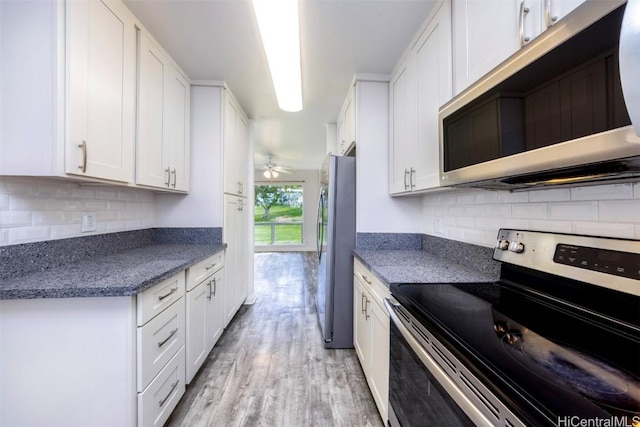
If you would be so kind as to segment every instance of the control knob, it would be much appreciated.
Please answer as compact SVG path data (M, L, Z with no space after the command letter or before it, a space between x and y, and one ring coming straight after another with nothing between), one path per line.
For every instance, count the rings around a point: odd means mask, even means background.
M505 239L501 239L497 241L496 248L502 250L507 250L509 247L509 241Z
M524 250L524 244L520 242L514 241L512 241L509 245L509 250L516 253L522 253Z

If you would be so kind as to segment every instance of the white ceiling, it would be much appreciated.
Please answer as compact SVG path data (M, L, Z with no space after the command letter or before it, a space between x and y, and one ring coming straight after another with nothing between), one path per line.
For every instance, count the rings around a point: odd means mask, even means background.
M224 80L236 97L250 119L255 119L255 160L257 168L266 163L266 152L273 151L275 163L298 169L318 169L326 152L326 138L325 123L335 122L354 73L389 74L433 6L435 0L299 0L303 94L303 111L294 113L283 112L278 108L250 0L123 0L126 4L183 69L192 80Z

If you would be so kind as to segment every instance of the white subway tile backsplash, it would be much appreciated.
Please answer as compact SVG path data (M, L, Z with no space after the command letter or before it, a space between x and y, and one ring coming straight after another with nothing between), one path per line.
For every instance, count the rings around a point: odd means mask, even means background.
M98 188L72 183L39 178L0 177L0 246L119 231L150 228L155 226L155 197L152 191L138 189L102 187ZM81 213L84 211L96 213L96 232L81 233Z
M527 228L534 231L541 231L561 233L566 233L570 231L572 227L571 221L564 221L544 220L532 219L528 221Z
M640 200L634 200L612 201L608 200L599 202L599 218L606 221L611 221L618 222L616 221L631 222L640 222Z
M51 239L50 234L50 226L33 226L31 227L19 227L13 228L9 230L9 240L10 244L17 244L35 242L49 240Z
M586 220L594 220L598 218L598 202L577 202L565 203L561 202L555 203L549 203L548 210L550 219Z
M467 189L449 194L423 195L423 232L492 247L499 228L508 228L640 239L640 183L631 183L568 188L557 188L529 191L510 192L502 191L490 192L483 190ZM441 232L434 230L437 217Z
M568 201L571 197L571 193L570 189L566 188L562 188L558 189L553 189L535 190L529 192L529 202L543 202L564 201Z
M515 192L501 191L496 192L499 203L524 203L529 202L529 192L523 191Z
M0 227L6 228L24 226L31 225L31 212L27 211L0 211Z
M615 223L593 222L574 222L573 224L572 233L579 234L597 236L604 236L624 238L634 238L634 224L628 223Z
M634 197L633 190L633 185L628 183L628 184L594 186L576 187L571 189L571 199L576 201L583 200L604 200L627 199L631 199Z
M517 218L538 219L542 219L547 218L548 214L548 208L546 203L524 203L522 204L514 204L512 207L512 216Z
M0 211L10 210L9 209L9 195L5 194L0 194Z

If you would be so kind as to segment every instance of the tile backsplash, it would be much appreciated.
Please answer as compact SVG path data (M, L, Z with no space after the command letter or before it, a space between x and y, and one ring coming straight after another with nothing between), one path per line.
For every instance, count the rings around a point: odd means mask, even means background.
M116 232L152 228L155 224L155 198L153 192L139 189L91 184L81 184L40 178L0 177L0 246ZM97 231L81 233L81 212L95 212Z
M499 228L513 228L612 237L640 239L640 183L619 184L549 189L517 192L493 191L474 189L455 190L451 192L428 194L423 197L422 222L422 231L426 234L487 246L493 246Z

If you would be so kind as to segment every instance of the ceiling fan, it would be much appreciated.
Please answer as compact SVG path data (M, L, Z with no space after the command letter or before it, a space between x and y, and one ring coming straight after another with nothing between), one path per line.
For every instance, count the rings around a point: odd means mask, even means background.
M278 177L280 173L288 174L292 173L287 167L279 166L273 162L273 154L269 153L268 155L267 153L268 161L264 166L264 170L263 174L265 178L272 180Z

